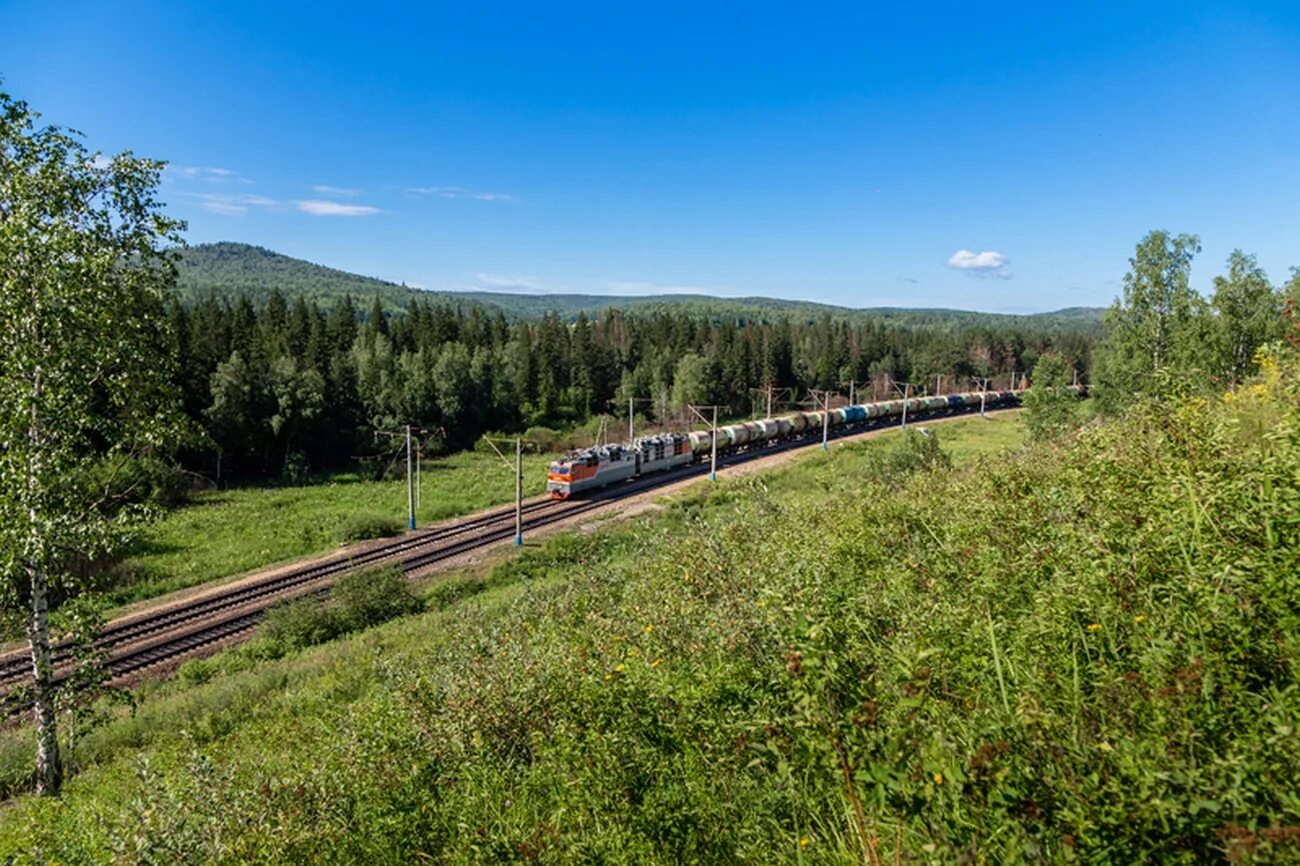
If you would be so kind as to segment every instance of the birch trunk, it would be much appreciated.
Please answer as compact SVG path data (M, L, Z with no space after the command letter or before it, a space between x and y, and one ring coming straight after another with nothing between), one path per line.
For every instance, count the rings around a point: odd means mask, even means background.
M53 671L50 648L48 618L48 585L43 572L35 564L29 564L28 569L32 598L31 616L28 625L28 637L33 669L34 699L34 717L37 739L37 766L36 793L44 795L58 795L62 784L63 770L57 733L53 685Z

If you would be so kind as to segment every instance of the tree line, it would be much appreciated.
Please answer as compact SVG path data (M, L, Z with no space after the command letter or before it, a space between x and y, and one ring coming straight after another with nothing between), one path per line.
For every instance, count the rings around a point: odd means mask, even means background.
M1225 272L1213 278L1213 291L1206 297L1190 286L1190 268L1201 248L1198 236L1157 230L1147 234L1137 245L1123 282L1123 292L1105 314L1107 336L1098 349L1095 376L1098 397L1104 409L1114 411L1144 397L1231 389L1257 372L1256 351L1285 338L1295 339L1296 308L1300 301L1300 268L1292 268L1288 282L1274 286L1254 256L1237 249L1228 257Z
M1048 350L1066 358L1081 374L1088 368L1092 339L1085 331L1062 333L1028 327L971 325L952 331L830 319L756 321L660 311L644 313L609 308L591 320L582 312L570 323L553 314L534 321L510 322L479 307L464 309L426 299L413 299L402 314L387 313L378 297L364 310L348 296L328 307L273 291L260 307L244 296L232 300L210 293L190 304L173 301L167 313L176 344L176 382L185 411L203 433L184 450L183 460L197 470L232 477L293 476L383 454L391 445L384 435L410 423L429 432L430 447L451 450L468 447L486 431L520 431L533 427L571 427L602 413L623 414L630 399L639 414L654 422L679 418L685 404L718 404L731 416L765 411L768 387L781 392L776 404L796 401L815 388L885 395L889 382L912 382L931 391L971 388L972 378L999 378L1026 371Z
M1190 268L1201 246L1198 236L1154 230L1139 240L1123 282L1122 294L1105 313L1106 337L1096 346L1092 390L1099 410L1112 415L1141 400L1161 400L1172 395L1220 393L1234 388L1257 372L1260 351L1285 340L1300 348L1300 268L1292 267L1288 282L1274 286L1254 255L1236 249L1229 255L1224 273L1213 278L1213 291L1207 298L1190 286ZM1052 351L1039 358L1031 376L1035 386L1025 398L1025 421L1033 438L1053 438L1071 430L1080 418L1073 401L1061 388L1072 383L1069 361Z

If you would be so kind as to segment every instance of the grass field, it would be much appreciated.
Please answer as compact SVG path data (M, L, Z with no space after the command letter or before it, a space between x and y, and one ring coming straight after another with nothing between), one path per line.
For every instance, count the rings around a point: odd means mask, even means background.
M407 505L406 480L366 481L352 475L339 475L325 481L299 486L253 487L203 493L191 504L171 512L143 530L135 553L118 568L125 579L108 593L111 603L127 603L305 556L324 553L338 547L344 527L361 514L387 520L400 529L405 527ZM494 454L463 452L446 458L424 461L421 474L422 488L418 523L435 522L514 500L514 473ZM524 496L537 495L545 490L545 468L553 455L524 455Z
M72 755L81 769L59 801L18 800L0 815L0 862L472 862L735 863L1292 862L1300 855L1300 737L1300 616L1293 568L1300 546L1300 397L1294 378L1248 389L1223 404L1188 403L1089 428L1079 439L981 457L1019 436L1001 422L934 425L937 440L893 434L813 453L782 468L693 487L660 513L549 540L477 577L451 578L427 590L426 612L274 660L259 642L186 666L179 680L146 688L137 707L84 734ZM0 733L0 759L11 787L31 754L23 730Z
M110 604L128 603L302 557L325 553L339 546L341 530L360 514L384 519L404 528L407 502L405 480L377 482L341 475L322 482L299 486L252 487L200 494L195 502L172 512L144 530L134 554L118 567L123 580L107 593ZM465 452L441 459L425 461L422 472L422 496L416 519L423 525L514 500L513 474L495 455ZM1005 414L987 419L961 419L941 424L945 446L957 460L1021 445L1025 433L1014 415ZM545 469L552 455L524 455L524 494L529 497L545 491Z
M178 680L145 688L137 707L84 734L72 755L81 768L59 801L18 800L0 815L0 862L594 862L613 863L1292 862L1300 853L1300 737L1300 616L1294 580L1300 532L1300 388L1276 383L1210 409L1201 402L1091 428L1076 441L980 456L1017 440L1011 424L970 421L934 426L937 440L893 434L833 448L763 473L696 485L660 513L546 541L476 577L451 578L428 589L425 612L276 659L257 642L187 666ZM0 762L12 787L31 756L24 730L0 733Z

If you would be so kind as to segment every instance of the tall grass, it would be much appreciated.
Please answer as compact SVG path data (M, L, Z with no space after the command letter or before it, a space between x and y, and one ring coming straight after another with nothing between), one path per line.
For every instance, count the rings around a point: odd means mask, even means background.
M434 609L291 658L227 673L199 688L146 699L133 723L144 747L133 753L112 725L98 733L103 762L71 781L63 802L23 800L3 815L0 856L14 862L134 860L161 862L737 862L744 863L1277 862L1300 857L1300 686L1300 618L1295 565L1300 544L1300 395L1293 366L1228 403L1166 406L1086 430L1074 440L949 469L930 445L911 439L843 446L782 471L720 482L628 527L560 540L497 568L488 592L450 592Z

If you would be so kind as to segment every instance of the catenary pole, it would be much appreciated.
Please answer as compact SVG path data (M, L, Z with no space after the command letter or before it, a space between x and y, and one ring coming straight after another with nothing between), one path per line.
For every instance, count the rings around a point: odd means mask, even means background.
M516 546L522 545L523 541L522 522L522 437L517 437L516 442L516 492L515 515L515 542Z
M907 414L908 404L910 397L910 383L905 383L905 387L901 421L901 428L905 429L907 425Z
M417 512L422 506L422 489L421 474L422 452L422 441L417 437L415 444L416 449L415 464L415 502Z
M830 391L823 392L823 440L822 444L823 450L828 450L829 413L829 401Z
M414 505L413 474L411 436L411 427L408 423L405 428L405 437L407 464L408 502L408 528L412 530L416 528Z
M716 474L717 436L717 405L713 406L711 444L711 481L716 482L717 478Z

